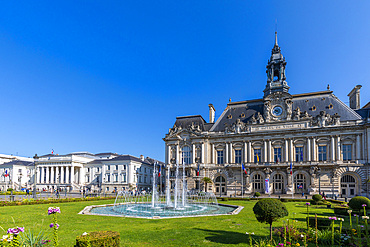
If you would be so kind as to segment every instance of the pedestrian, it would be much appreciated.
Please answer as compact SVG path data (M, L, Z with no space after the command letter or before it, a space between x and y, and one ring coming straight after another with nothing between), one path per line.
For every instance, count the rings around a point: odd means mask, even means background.
M304 197L304 192L302 192L302 197Z
M26 195L29 196L29 189L27 187L26 191Z

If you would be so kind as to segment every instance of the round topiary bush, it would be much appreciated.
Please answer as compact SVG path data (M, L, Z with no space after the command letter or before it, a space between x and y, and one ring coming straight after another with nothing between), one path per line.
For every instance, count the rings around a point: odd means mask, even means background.
M316 194L312 196L312 198L316 203L322 200L322 196L320 194Z
M366 209L370 208L370 199L369 199L366 197L360 196L356 196L350 200L348 204L350 208L354 209L355 210L359 210L363 209L363 206L361 205L365 204L367 205L366 208Z
M255 192L254 196L258 198L258 197L262 195L258 192Z
M277 199L267 198L265 198L260 200L254 205L253 210L254 213L257 220L262 223L266 223L270 225L270 238L272 241L272 223L280 218L284 217L288 215L288 212L284 203Z

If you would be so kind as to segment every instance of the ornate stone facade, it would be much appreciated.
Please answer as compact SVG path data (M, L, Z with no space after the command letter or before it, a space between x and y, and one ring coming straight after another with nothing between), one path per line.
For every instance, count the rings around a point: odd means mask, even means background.
M329 196L350 197L369 194L368 184L370 173L369 168L370 144L370 103L362 108L351 108L338 99L331 90L294 95L290 95L285 73L286 62L277 43L277 36L267 68L267 82L262 99L237 102L230 102L217 121L208 123L199 115L177 118L174 125L164 139L166 146L166 164L186 163L188 189L204 189L199 181L204 177L210 177L213 181L207 190L212 190L218 195L247 195L258 191L264 193L285 194L300 193L312 194L325 192ZM356 86L356 97L359 101L359 90L360 86ZM209 118L214 120L214 106L210 111L213 115ZM196 176L198 168L200 173Z

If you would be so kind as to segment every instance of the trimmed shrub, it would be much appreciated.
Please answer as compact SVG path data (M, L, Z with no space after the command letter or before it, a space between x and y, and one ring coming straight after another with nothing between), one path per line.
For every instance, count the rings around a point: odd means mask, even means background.
M363 209L363 206L361 205L365 204L367 205L366 208L367 210L370 206L370 199L369 199L366 197L360 196L356 196L350 200L348 204L350 208L355 210L359 210Z
M119 247L120 245L120 235L118 232L112 231L98 231L96 232L91 232L85 235L77 236L76 240L76 244L75 247L89 247L87 246L94 247Z
M339 215L347 216L349 215L347 211L348 211L348 208L344 207L340 207L336 206L334 208L334 214Z
M262 195L258 192L255 192L254 196L258 198L258 197Z
M8 188L7 191L13 191L13 188Z
M316 194L312 196L312 198L316 203L322 200L322 196L320 194Z
M317 217L317 224L319 229L324 229L328 228L331 224L332 220L330 220L327 218L321 217ZM310 227L315 228L315 217L309 217L309 225ZM306 220L307 222L307 218L306 216Z
M288 215L288 211L283 203L277 199L267 198L265 198L260 200L254 205L253 210L254 213L257 220L262 223L266 223L270 225L270 240L272 240L272 223L283 217L287 216Z

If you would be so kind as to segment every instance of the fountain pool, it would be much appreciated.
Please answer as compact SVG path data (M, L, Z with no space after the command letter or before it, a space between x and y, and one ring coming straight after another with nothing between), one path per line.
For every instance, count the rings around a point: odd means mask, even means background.
M152 184L152 193L147 195L135 196L130 191L121 191L118 193L114 204L94 206L89 206L80 212L80 214L128 217L157 219L164 218L192 217L199 216L212 216L230 214L238 214L243 207L223 204L219 204L214 194L207 192L192 192L188 191L185 176L185 165L183 165L183 169L182 176L179 172L179 165L176 166L176 175L173 182L174 186L172 192L168 185L165 194L160 194L157 188L159 173L156 169L156 165L154 165ZM170 184L169 170L167 173L167 184Z

